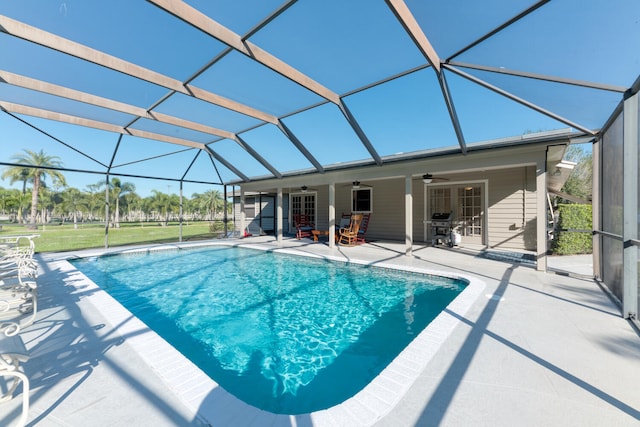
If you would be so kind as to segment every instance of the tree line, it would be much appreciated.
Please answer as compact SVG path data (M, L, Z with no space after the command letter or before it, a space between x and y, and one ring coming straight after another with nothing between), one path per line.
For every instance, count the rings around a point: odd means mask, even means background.
M170 221L178 220L180 213L180 199L178 195L153 190L151 196L141 198L136 192L135 185L115 177L93 184L88 185L82 190L67 186L65 177L58 169L62 169L62 163L59 157L26 149L12 157L12 161L17 165L4 167L0 176L11 184L22 183L21 189L7 189L0 187L0 213L14 222L33 225L55 222L71 222L77 227L78 222L97 221L109 221L113 227L119 227L121 221L128 222L156 221L165 225ZM190 197L182 197L182 215L184 220L209 220L220 219L224 213L224 199L219 191L213 189L202 193L195 193ZM106 212L107 194L109 202L109 218L105 218Z

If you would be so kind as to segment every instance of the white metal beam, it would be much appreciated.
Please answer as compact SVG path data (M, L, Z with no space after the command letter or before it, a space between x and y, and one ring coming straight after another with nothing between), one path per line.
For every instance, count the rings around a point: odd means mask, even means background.
M245 40L239 35L182 1L170 0L147 0L160 8L213 37L232 48L320 96L336 104L340 102L338 95L286 63L249 41Z
M195 98L274 124L278 121L275 116L266 113L221 96L193 86L184 84L178 80L135 64L40 29L0 15L0 31L40 45L125 74Z
M441 61L435 50L417 22L415 18L403 0L386 0L387 5L388 5L414 42L418 48L423 54L429 63L435 70L439 74L441 70Z
M204 149L204 144L182 139L145 131L133 129L128 129L121 126L75 116L13 103L0 100L0 108L12 113L18 114L22 114L45 119L87 127L125 135L130 135L193 148Z

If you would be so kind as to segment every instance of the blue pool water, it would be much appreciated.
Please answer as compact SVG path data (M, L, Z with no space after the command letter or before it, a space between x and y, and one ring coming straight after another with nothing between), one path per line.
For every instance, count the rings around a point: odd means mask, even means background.
M293 414L305 413L333 406L356 394L383 370L464 288L466 282L452 279L234 247L208 247L210 248L148 252L138 255L94 257L72 261L76 267L191 360L226 390L248 403L271 412Z

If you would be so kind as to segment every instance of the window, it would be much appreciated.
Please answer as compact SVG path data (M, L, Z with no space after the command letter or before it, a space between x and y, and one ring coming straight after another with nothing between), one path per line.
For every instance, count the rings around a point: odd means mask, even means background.
M368 213L372 211L372 190L373 189L369 188L362 189L352 190L352 212Z
M310 222L315 223L315 193L302 193L291 195L291 209L292 219L296 215L301 214L306 215Z

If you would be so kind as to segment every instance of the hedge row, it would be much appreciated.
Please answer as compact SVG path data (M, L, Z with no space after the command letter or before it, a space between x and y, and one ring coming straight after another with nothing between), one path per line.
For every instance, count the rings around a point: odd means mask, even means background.
M592 253L592 215L592 206L585 204L558 204L559 219L558 226L560 230L568 229L581 230L589 230L588 232L556 231L553 247L553 253L560 255L583 254Z

